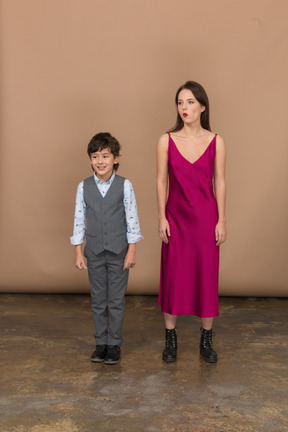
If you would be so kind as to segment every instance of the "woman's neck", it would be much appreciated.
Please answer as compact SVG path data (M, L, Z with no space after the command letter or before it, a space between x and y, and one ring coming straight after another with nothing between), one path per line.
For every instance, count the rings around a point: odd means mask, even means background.
M195 138L195 137L203 135L206 131L206 130L202 128L201 124L188 125L184 124L184 126L182 130L181 129L182 134L186 136L188 138Z

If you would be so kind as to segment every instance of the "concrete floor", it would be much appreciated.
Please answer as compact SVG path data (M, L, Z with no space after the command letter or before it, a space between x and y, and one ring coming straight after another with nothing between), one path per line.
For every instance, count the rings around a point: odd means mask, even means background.
M0 405L0 432L111 432L115 431L142 432L239 432L244 431L283 432L288 430L288 360L287 339L288 323L287 319L288 299L220 298L221 315L215 322L214 346L219 358L218 364L208 364L199 359L199 321L196 317L179 316L178 327L179 352L177 364L164 364L160 357L164 344L163 319L155 296L127 296L122 362L115 366L90 363L90 355L94 348L93 330L89 295L58 295L0 294L0 352L1 356Z

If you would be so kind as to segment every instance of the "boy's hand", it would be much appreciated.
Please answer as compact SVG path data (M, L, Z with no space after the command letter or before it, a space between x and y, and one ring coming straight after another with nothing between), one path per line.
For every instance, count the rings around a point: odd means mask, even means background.
M79 270L86 269L87 269L87 266L86 266L84 257L83 256L81 257L75 257L75 259L74 263L75 267L79 269Z
M123 270L129 269L134 267L136 264L136 244L131 243L130 245L129 243L128 251L125 258L124 263Z
M79 270L86 269L88 269L87 268L84 257L82 253L82 245L76 245L75 248L75 258L74 263L75 267L79 269Z

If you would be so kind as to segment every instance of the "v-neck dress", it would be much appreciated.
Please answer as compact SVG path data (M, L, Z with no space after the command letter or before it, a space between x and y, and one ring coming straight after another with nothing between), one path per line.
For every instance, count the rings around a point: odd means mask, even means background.
M162 311L174 315L189 314L201 317L214 317L219 315L218 295L219 249L216 245L215 236L215 229L218 218L217 204L213 188L214 166L216 151L216 134L202 155L193 163L189 162L180 152L169 133L168 157L169 193L166 205L166 216L170 226L171 235L168 244L162 243L161 259L160 287L158 304L162 307Z

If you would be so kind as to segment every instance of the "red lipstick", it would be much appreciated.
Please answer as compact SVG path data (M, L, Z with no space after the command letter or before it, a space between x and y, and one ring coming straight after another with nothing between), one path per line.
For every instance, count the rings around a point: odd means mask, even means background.
M189 115L187 113L183 113L183 116L186 117Z

